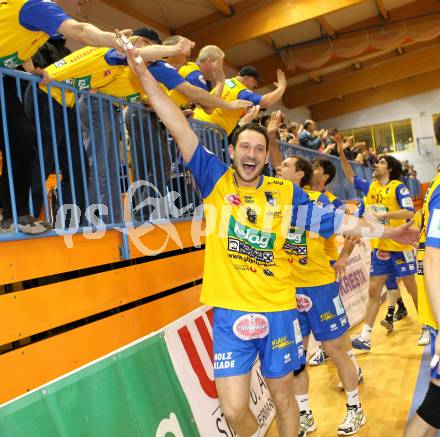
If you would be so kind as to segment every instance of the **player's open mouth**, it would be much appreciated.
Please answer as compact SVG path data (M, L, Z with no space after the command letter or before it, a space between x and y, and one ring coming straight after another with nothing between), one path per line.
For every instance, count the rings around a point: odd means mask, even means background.
M247 161L243 162L243 167L244 171L248 174L252 173L255 169L256 167L256 163L250 161Z

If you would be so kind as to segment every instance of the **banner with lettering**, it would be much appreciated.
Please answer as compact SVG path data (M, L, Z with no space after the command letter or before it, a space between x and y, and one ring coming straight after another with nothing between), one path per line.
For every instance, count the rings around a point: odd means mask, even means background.
M201 307L175 322L164 329L165 339L174 369L189 403L192 413L201 436L235 437L236 435L225 419L221 411L215 386L213 373L212 310L208 307ZM261 374L259 360L253 366L251 377L251 385L249 405L261 428L267 430L275 415L274 404L270 398L267 386ZM233 367L235 363L232 354L225 353L225 357L216 362L218 366Z
M340 285L340 294L350 325L355 326L364 318L368 296L369 280L369 275L371 259L371 254L369 241L364 241L360 244L355 246L348 260L346 269L339 279ZM313 338L313 334L310 335L307 355L311 356L317 348L319 343Z
M340 295L342 299L351 327L357 324L364 318L368 296L370 266L371 258L371 253L369 241L356 245L348 260L347 267L344 274L340 277Z

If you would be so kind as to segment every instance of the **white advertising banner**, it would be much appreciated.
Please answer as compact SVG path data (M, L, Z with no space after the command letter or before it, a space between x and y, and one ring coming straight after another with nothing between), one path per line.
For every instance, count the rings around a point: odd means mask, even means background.
M166 344L175 370L189 403L201 437L235 437L236 435L226 421L220 407L214 381L213 370L212 310L208 307L201 307L168 326L164 330ZM275 409L264 380L261 374L259 360L254 365L251 378L250 400L249 405L261 428L267 430L275 415Z

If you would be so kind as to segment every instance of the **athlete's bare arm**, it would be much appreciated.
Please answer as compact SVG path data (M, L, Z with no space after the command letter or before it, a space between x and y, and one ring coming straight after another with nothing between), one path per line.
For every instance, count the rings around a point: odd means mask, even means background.
M267 108L273 105L279 101L282 97L286 89L287 84L285 75L282 70L278 69L277 72L277 82L275 83L276 89L269 93L263 95L260 104L261 108Z
M145 91L149 98L149 102L161 120L175 139L185 162L190 162L199 142L196 135L191 128L182 112L166 94L161 88L158 83L148 71L143 63L136 63L134 59L137 53L134 48L127 53L127 57L129 65L137 76Z
M280 166L283 159L282 155L277 142L277 132L283 122L284 117L281 111L276 111L271 114L270 120L267 127L267 131L269 138L269 152L271 161L273 168Z
M345 176L353 185L354 181L354 176L355 176L354 172L345 155L342 140L339 135L335 135L335 140L337 145L337 149L342 167Z

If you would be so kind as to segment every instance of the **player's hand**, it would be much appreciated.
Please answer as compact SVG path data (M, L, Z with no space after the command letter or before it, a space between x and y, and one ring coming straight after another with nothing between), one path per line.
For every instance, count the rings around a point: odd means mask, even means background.
M248 108L252 106L252 102L245 100L234 100L229 103L229 109L234 110L246 108Z
M354 245L358 245L362 243L362 238L358 236L352 235L346 235L344 234L343 236L345 240L353 244Z
M337 147L337 151L340 156L343 154L344 147L342 139L339 134L337 134L334 136L334 140L335 142Z
M122 36L126 37L127 39L131 38L133 33L132 29L126 29L119 31L121 30L116 29L115 32L115 39L113 47L118 53L126 55L125 54L125 45L122 40Z
M259 105L254 105L256 106L251 107L248 111L240 120L239 124L242 126L246 124L250 123L254 120L255 120L259 113L260 107Z
M41 77L42 78L40 83L42 84L40 85L47 85L52 79L46 70L41 68L35 68L33 72L33 74L35 74Z
M348 259L347 257L339 257L339 258L332 266L332 267L334 270L337 277L339 277L343 275L345 271L347 265Z
M397 227L386 227L385 230L386 235L383 237L391 239L399 243L412 246L416 248L418 247L419 230L413 226L414 220L410 221Z
M214 61L213 66L213 73L216 83L221 83L225 82L225 76L223 64L223 59L219 60Z
M276 134L276 133L284 122L284 115L281 110L279 110L272 113L268 124L267 129L268 134Z
M139 54L137 49L135 48L131 48L133 49L126 50L125 53L127 57L128 64L134 73L140 78L148 76L146 66L144 62L137 62L138 57L139 59Z
M186 38L182 38L174 47L173 51L173 55L190 55L192 49L195 45L195 42L192 41Z
M185 109L182 111L185 117L188 118L193 118L194 114L194 111L191 109Z
M274 85L278 88L282 88L286 89L287 85L287 83L286 78L284 73L281 69L277 69L277 82L274 83Z

